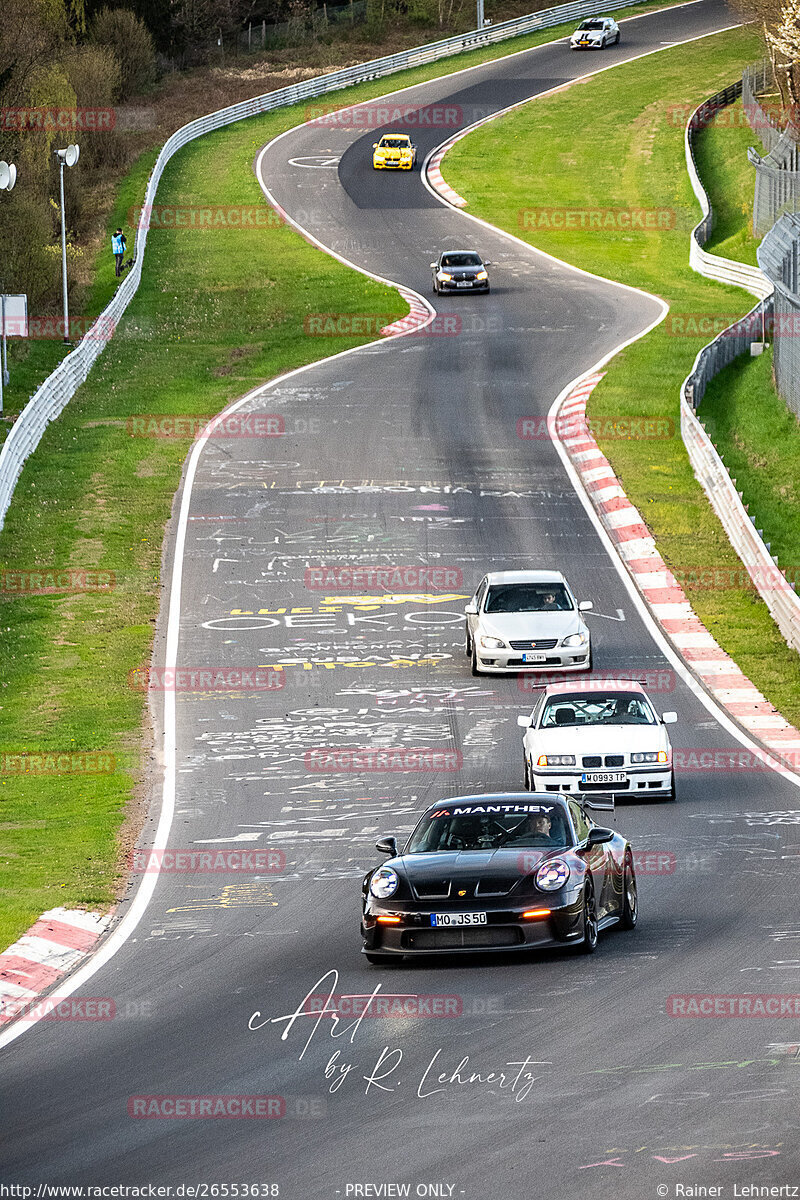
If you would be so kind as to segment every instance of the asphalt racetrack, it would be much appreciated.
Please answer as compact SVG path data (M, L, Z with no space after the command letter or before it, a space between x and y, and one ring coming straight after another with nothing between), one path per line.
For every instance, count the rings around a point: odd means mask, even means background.
M189 666L283 666L281 690L166 694L156 700L157 748L175 785L170 848L281 851L284 870L211 874L164 871L143 881L154 890L134 930L75 995L113 998L117 1017L106 1021L40 1021L0 1048L3 1178L7 1183L268 1185L285 1198L412 1195L494 1200L555 1196L647 1200L686 1185L765 1185L798 1185L796 1019L679 1019L673 996L795 993L800 973L797 891L800 797L796 784L769 770L683 772L677 804L620 804L612 820L647 857L639 876L641 919L636 932L606 932L594 957L489 955L371 967L359 953L359 879L377 859L376 836L408 832L422 806L443 796L523 788L519 713L531 710L530 686L512 677L472 678L464 651L463 605L486 570L540 566L562 569L580 599L590 599L595 671L660 671L655 707L680 714L670 733L676 748L739 749L742 744L674 670L548 438L520 440L518 418L544 416L570 381L660 317L655 300L574 271L476 224L430 195L419 175L372 172L371 147L382 129L317 125L295 128L259 153L256 171L271 197L313 237L352 263L424 294L447 321L328 360L259 390L241 410L280 417L283 436L213 438L191 459L170 532L171 609L165 605L155 661ZM403 105L458 108L463 125L591 70L729 27L737 20L718 0L700 2L622 23L622 44L596 56L570 54L564 42L534 49L403 92ZM444 750L461 769L435 772L315 770L315 750L367 747ZM428 566L446 569L449 587L309 588L308 567ZM468 246L492 261L489 296L432 297L429 264L442 248ZM176 1119L136 1097L274 1097L273 1119ZM378 986L404 1003L404 1015L335 1022L302 1014L307 995L367 996ZM410 125L421 160L453 130ZM161 795L141 841L154 838ZM135 887L122 912L137 911Z

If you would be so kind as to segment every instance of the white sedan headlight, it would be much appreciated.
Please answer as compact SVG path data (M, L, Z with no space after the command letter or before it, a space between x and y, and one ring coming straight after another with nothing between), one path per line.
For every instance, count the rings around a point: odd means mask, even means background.
M563 641L561 646L566 647L579 647L585 645L587 641L587 638L586 634L582 632L567 636Z
M553 892L564 886L569 878L570 872L568 864L562 859L555 859L542 864L537 871L535 878L536 886L541 890L548 892Z
M500 638L489 636L480 636L480 644L482 648L489 649L501 649L505 647L505 642Z
M575 766L575 756L570 754L556 755L549 755L543 754L538 757L537 766L541 767L566 766Z
M399 879L397 874L393 869L384 866L377 869L373 875L370 882L369 889L372 895L379 899L384 899L389 897L395 893L399 885Z
M637 752L631 754L631 763L668 763L668 756L667 752L662 750L657 752Z

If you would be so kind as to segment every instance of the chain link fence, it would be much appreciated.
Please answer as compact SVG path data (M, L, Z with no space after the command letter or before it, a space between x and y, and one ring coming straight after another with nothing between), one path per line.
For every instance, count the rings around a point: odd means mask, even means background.
M758 97L776 89L773 71L768 59L744 70L743 74L743 102L746 119L769 153L763 156L752 146L748 151L748 157L756 171L753 216L753 226L755 234L763 237L772 227L783 212L796 212L800 206L800 131L791 120L782 128L776 118L764 106Z
M760 266L774 286L773 351L773 366L778 390L796 415L800 418L800 214L792 213L782 215L757 248L757 258Z

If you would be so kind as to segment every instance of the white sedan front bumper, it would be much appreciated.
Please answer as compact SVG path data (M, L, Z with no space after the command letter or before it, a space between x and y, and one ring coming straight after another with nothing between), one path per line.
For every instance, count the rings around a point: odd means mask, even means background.
M583 783L583 774L595 775L604 773L602 769L566 768L545 769L531 767L532 790L541 792L554 791L582 795L603 792L621 796L637 796L641 798L663 798L672 794L673 785L671 764L658 764L650 766L633 765L607 769L607 774L624 774L627 782L609 782Z

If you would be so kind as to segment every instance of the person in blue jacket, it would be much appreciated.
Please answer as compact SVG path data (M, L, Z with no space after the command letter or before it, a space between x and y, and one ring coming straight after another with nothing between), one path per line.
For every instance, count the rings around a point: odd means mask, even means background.
M115 259L115 272L117 277L121 276L122 270L122 265L126 249L127 243L125 236L121 228L117 228L115 235L112 236L112 249Z

